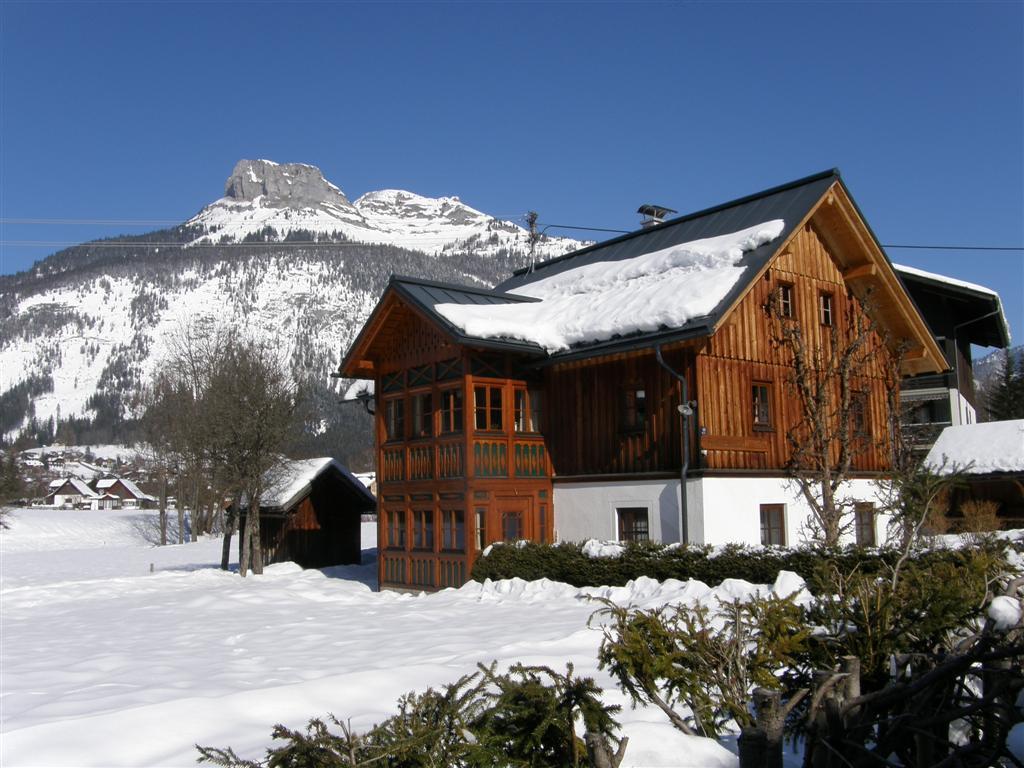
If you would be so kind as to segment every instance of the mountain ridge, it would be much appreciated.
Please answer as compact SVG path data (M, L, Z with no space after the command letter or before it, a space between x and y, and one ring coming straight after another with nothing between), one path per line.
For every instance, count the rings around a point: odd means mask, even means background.
M143 234L89 242L53 253L22 273L0 277L0 438L48 443L64 430L63 442L88 443L130 440L145 384L167 349L172 335L188 325L226 324L248 329L255 336L274 339L313 403L312 431L338 437L316 447L344 458L342 434L357 422L356 409L337 407L339 385L328 378L394 272L471 285L492 285L530 260L529 233L521 227L474 210L456 197L428 198L403 190L387 189L364 194L353 203L314 166L245 160L238 162L225 184L225 194L179 226ZM538 259L562 254L581 244L568 238L543 238L534 251Z

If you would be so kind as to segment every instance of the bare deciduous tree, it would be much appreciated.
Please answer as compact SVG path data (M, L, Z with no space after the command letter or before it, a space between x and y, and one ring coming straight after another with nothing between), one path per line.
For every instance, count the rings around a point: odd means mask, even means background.
M880 378L888 392L899 392L899 364L893 364L893 353L886 349L885 335L870 314L870 297L860 300L852 296L841 319L829 308L829 324L808 329L783 308L780 292L775 292L766 306L771 325L772 340L782 351L791 373L787 384L797 397L799 422L787 435L791 454L786 467L812 511L810 521L813 538L827 546L836 546L842 533L849 527L848 517L855 502L845 497L841 488L850 479L855 459L874 446L868 412L870 391Z
M178 477L181 482L187 476L191 484L194 532L205 488L211 488L215 499L224 497L224 490L235 499L235 508L243 500L248 512L241 542L240 572L244 577L251 566L254 573L262 573L263 564L258 511L265 484L281 460L298 427L296 387L276 349L268 343L239 337L237 333L222 331L199 333L192 330L180 337L152 386L153 397L147 412L151 442L162 447L169 460L178 459ZM233 523L230 519L225 526L225 552L230 545ZM184 502L183 493L179 492L179 510Z

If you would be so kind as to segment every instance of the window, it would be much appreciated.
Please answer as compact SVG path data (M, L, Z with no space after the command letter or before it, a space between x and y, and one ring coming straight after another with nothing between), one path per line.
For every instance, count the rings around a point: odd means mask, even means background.
M770 430L772 426L770 396L770 383L756 382L752 386L752 410L753 426L755 430Z
M854 506L856 543L860 546L876 546L875 527L875 511L874 504L870 502L859 502Z
M432 416L433 416L432 403L432 395L428 393L414 395L412 400L413 410L412 426L414 437L431 437L433 433Z
M819 321L822 326L831 327L833 323L833 298L831 293L821 293L819 296Z
M475 523L476 547L477 551L482 551L485 547L486 536L485 535L486 527L485 523L486 515L486 508L477 508L475 511Z
M412 512L413 520L413 548L417 549L432 550L434 541L433 532L433 514L432 510L416 510Z
M625 389L623 403L623 429L627 431L640 431L644 429L647 416L646 393L645 389L635 386Z
M442 434L461 432L463 428L463 393L461 389L445 389L440 394L441 401L440 418L440 430Z
M868 395L867 391L855 391L851 393L850 410L850 426L853 437L867 437L870 433L870 427Z
M541 432L541 412L542 394L540 390L534 389L527 390L517 389L514 393L514 428L516 432Z
M392 510L386 512L387 518L387 547L393 549L404 549L406 540L405 533L405 515L404 510Z
M648 509L644 507L636 507L634 508L620 508L616 509L618 520L618 540L624 542L634 542L649 541Z
M539 509L539 520L540 528L539 541L543 544L547 543L547 504L540 504Z
M502 390L500 386L479 385L474 388L475 402L475 424L477 430L491 430L498 431L503 428L502 397Z
M766 546L785 546L784 504L761 504L760 509L761 543Z
M463 552L465 548L464 514L463 510L443 510L441 514L442 522L442 550Z
M515 512L502 512L502 530L503 540L507 542L512 542L517 541L523 538L522 513L517 511Z
M404 400L400 399L390 399L385 402L385 417L386 439L390 441L404 439Z
M793 286L788 284L779 284L779 311L781 316L785 318L792 318L795 316L794 307Z

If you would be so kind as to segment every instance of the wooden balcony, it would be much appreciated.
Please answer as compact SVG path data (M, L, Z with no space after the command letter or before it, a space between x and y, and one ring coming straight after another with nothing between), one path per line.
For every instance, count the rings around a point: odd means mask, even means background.
M465 467L464 444L461 440L457 442L437 443L437 459L436 463L438 479L460 478L465 476Z

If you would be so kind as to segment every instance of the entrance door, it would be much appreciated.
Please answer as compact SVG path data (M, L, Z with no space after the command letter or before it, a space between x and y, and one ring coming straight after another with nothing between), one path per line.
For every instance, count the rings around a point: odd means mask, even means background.
M522 539L532 539L534 535L532 515L532 496L497 498L489 511L485 536L487 544L499 541L516 541Z

